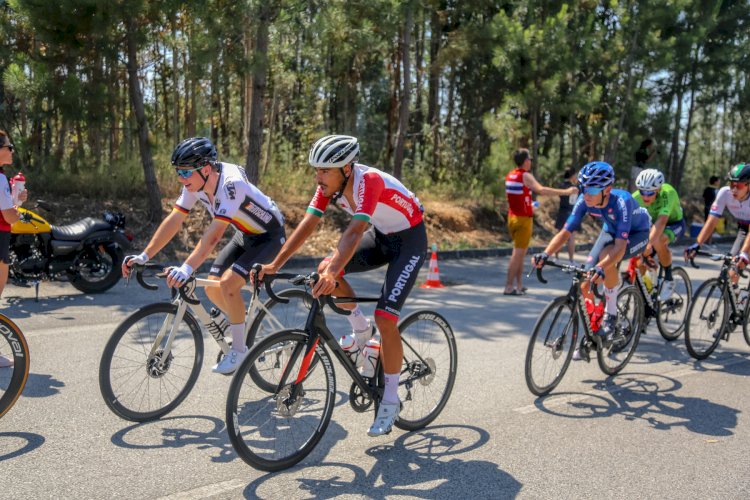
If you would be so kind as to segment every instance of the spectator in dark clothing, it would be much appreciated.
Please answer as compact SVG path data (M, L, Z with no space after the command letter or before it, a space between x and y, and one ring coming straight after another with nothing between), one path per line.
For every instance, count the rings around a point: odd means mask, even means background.
M572 194L570 195L560 196L560 204L555 224L555 228L559 231L562 229L567 219L570 215L579 194ZM563 180L559 186L562 189L567 189L577 184L577 174L576 170L572 168L567 168L563 175ZM570 264L574 265L575 248L574 233L572 233L567 243L567 247ZM557 260L559 252L554 256Z
M719 188L719 177L714 175L710 177L709 181L709 185L705 188L703 193L704 207L704 222L708 217L709 210L714 201Z
M632 192L636 189L635 184L635 180L643 169L644 170L649 164L653 162L654 158L659 152L656 148L653 139L647 138L641 142L639 149L635 152L634 157L635 165L631 169L631 173L629 181L628 191Z

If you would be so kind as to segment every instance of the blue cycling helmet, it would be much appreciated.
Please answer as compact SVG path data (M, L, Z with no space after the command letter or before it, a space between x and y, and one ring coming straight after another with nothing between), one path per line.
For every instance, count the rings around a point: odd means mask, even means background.
M595 161L587 164L582 168L578 175L578 182L582 188L592 187L597 188L604 188L614 183L615 177L614 171L611 165L605 162Z

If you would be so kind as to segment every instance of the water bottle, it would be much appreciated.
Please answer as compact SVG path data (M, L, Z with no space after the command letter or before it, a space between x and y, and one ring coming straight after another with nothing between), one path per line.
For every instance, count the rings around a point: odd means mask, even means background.
M648 292L650 293L653 289L653 282L651 274L651 271L647 271L643 274L642 279Z
M213 338L217 341L224 340L224 333L228 327L228 323L226 318L219 309L212 307L210 312L211 320L209 324L207 325L207 329Z
M361 376L370 378L375 376L375 371L380 353L380 341L374 337L368 340L363 350L363 363L360 372Z
M18 200L18 196L25 188L25 178L21 172L18 172L18 174L12 178L12 192L11 194L13 202L16 206L20 206L23 204Z
M362 351L359 346L356 340L356 336L353 334L350 334L343 336L339 339L339 343L342 348L354 365L359 368L362 364Z

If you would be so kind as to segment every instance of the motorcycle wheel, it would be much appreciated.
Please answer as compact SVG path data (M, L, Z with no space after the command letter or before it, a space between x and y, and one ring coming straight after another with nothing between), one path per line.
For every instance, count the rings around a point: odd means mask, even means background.
M106 246L100 245L85 248L76 259L77 265L75 270L70 272L72 285L77 289L85 293L101 293L110 289L119 281L121 274L119 263L124 260L124 250L118 245L111 244Z

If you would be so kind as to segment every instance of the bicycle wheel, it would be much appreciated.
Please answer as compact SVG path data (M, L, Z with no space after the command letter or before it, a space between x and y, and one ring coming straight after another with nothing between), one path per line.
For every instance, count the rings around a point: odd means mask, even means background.
M597 350L597 359L601 370L608 375L615 375L624 368L632 357L637 347L645 318L645 310L642 296L635 286L629 285L619 291L617 300L618 318L615 337L610 347Z
M718 279L709 279L698 288L689 307L685 331L685 340L687 349L691 356L699 360L705 359L714 351L725 331L728 319L728 300L726 296L727 290Z
M531 392L537 396L542 396L548 393L557 386L562 379L571 361L577 337L577 317L573 307L568 297L558 297L546 306L536 323L528 345L525 362L525 375L527 386Z
M0 361L0 417L6 414L19 398L27 381L29 372L29 349L24 335L15 323L4 315L0 314Z
M672 341L678 338L684 330L687 313L692 297L692 285L688 274L682 267L674 267L672 273L675 284L675 290L671 297L667 300L657 304L657 326L660 333L666 341Z
M168 355L162 367L157 366L164 356L164 347L174 322L177 306L170 303L157 303L143 307L132 314L117 327L107 343L102 356L99 369L99 380L100 390L106 404L115 414L127 420L141 422L158 418L167 414L179 405L189 393L196 381L202 365L204 350L201 328L193 317L187 310L179 324ZM167 330L154 354L149 355L162 327Z
M750 300L746 299L745 298L745 302L743 310L743 316L744 320L743 325L743 335L745 339L747 344L750 345L750 327L749 323L750 319L748 315L750 315Z
M264 471L278 471L292 466L300 461L312 451L323 435L330 421L335 401L335 375L331 358L322 343L318 343L308 373L299 386L296 382L302 364L307 334L300 330L286 330L267 338L256 345L234 374L230 384L226 407L226 422L230 441L240 457L251 466ZM263 366L273 362L268 353L276 350L291 352L289 378L282 383L281 379L285 367ZM272 375L277 386L271 394L256 385L249 373L254 368L268 375ZM293 398L292 391L299 389L299 394Z
M281 298L289 299L289 303L282 303L270 298L264 305L267 310L261 309L253 321L247 336L247 346L250 348L274 333L283 330L294 329L303 330L313 300L310 294L300 289L289 288L276 294ZM284 366L284 353L289 350L277 350L267 355L273 358L252 366L250 374L256 384L262 389L270 393L274 392L276 385L272 374L266 374L267 370L278 369Z
M409 431L419 429L429 424L439 415L450 397L456 376L457 362L457 349L454 335L450 325L443 316L434 311L422 310L408 315L398 324L403 346L403 361L399 383L399 398L402 403L401 411L395 424L398 428Z

